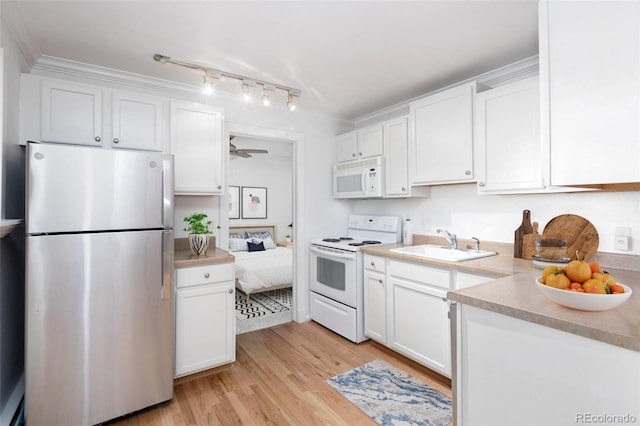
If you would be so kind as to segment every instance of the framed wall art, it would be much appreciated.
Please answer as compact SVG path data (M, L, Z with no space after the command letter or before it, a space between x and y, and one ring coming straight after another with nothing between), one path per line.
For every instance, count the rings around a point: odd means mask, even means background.
M267 187L242 187L242 219L267 219Z
M229 219L240 219L240 186L229 186L228 202L229 204Z

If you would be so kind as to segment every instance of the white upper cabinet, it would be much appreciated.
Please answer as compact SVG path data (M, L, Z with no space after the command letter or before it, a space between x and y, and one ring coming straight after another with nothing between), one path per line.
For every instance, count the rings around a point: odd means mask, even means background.
M96 87L54 80L41 80L41 101L40 108L41 136L37 141L54 142L98 146L103 145L103 129L102 116L103 90Z
M343 162L358 159L357 154L358 150L357 143L357 131L352 131L347 133L336 136L337 150L337 162Z
M163 114L164 102L162 98L127 92L115 91L108 88L30 75L21 75L21 144L29 140L36 141L154 151L164 151L163 124Z
M382 124L383 132L385 159L385 198L399 198L415 196L423 197L431 195L429 187L412 187L409 181L408 158L408 117L405 116L386 121Z
M475 99L476 115L475 125L476 135L474 143L476 152L476 172L479 193L510 193L540 190L544 188L542 157L542 147L540 139L539 83L538 76L519 81L477 94Z
M162 136L163 126L163 101L158 98L123 92L114 92L112 96L112 132L111 143L113 147L155 151L163 151L163 140Z
M223 181L226 149L223 145L222 124L223 117L221 109L203 104L172 102L170 114L170 138L171 152L174 156L174 167L175 193L183 195L189 194L196 195L219 195L223 193Z
M551 185L583 185L640 183L640 1L541 1L539 14L542 111L542 136L550 140Z
M386 197L407 197L410 193L407 152L408 146L408 117L402 117L397 119L387 121L383 124L385 152L386 152L385 159Z
M411 179L411 183L415 185L454 183L473 180L473 98L477 86L475 82L470 82L426 97L410 103L409 140L409 155Z
M384 155L384 150L383 133L382 124L376 125L350 132L337 136L336 140L337 144L338 156L337 161L342 162Z

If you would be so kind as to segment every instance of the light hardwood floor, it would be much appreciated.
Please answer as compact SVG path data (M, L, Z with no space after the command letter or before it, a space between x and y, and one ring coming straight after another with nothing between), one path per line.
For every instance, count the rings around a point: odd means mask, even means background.
M177 380L173 400L124 418L113 421L110 425L356 425L372 425L377 424L326 383L326 379L376 359L383 359L451 397L450 380L372 341L355 344L313 322L299 324L291 322L286 324L237 336L237 360L232 365Z

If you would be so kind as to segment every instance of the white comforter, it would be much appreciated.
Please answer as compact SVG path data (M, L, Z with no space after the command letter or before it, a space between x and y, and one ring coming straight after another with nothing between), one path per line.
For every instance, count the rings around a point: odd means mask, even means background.
M234 252L232 253L236 259L236 281L242 290L247 294L263 291L273 288L284 287L291 284L293 280L293 250L288 247L278 247L275 249L271 249L263 251L251 252Z

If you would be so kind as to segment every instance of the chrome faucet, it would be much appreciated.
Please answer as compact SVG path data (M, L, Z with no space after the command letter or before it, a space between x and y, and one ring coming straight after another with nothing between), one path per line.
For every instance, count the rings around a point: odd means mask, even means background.
M452 234L448 231L444 229L437 229L437 233L443 233L445 237L449 243L451 249L457 249L457 238L455 234Z

